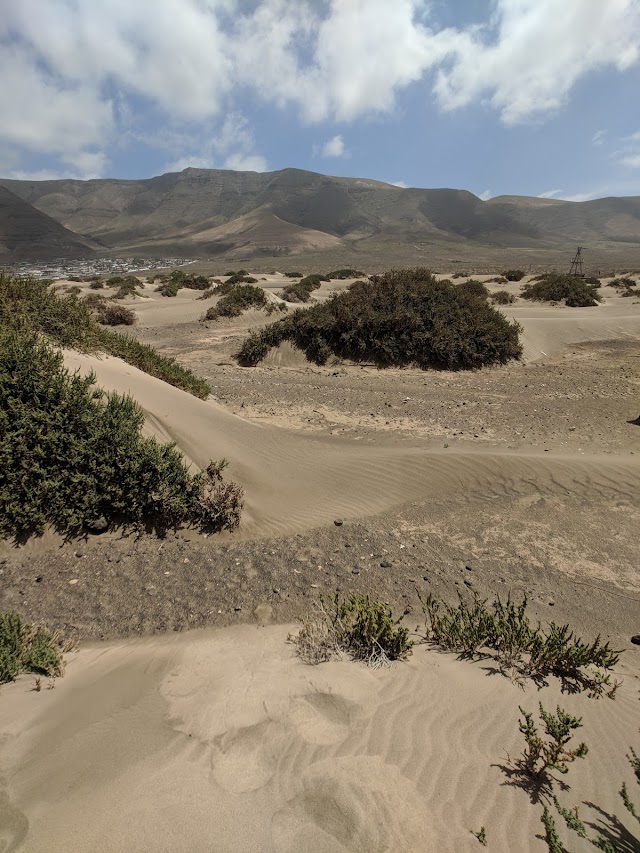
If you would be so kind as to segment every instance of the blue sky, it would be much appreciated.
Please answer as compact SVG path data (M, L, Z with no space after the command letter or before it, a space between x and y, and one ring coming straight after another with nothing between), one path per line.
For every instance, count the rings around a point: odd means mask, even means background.
M1 0L0 5L0 175L19 178L90 177L143 178L192 166L263 171L294 167L336 175L366 177L411 186L464 188L484 197L502 194L543 195L576 200L613 195L640 195L640 0L307 0Z

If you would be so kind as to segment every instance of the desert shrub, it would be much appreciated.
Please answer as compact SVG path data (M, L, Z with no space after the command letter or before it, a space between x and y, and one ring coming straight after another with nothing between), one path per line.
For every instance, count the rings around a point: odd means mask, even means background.
M508 321L500 312L447 281L439 281L426 269L389 272L372 278L370 282L353 283L348 290L306 310L301 309L253 334L243 345L236 356L242 365L253 365L257 357L287 339L304 352L310 360L322 365L332 355L357 361L372 361L380 366L416 365L421 368L436 367L448 369L476 368L520 357L519 326Z
M411 652L413 642L409 638L409 630L400 624L401 618L394 618L392 611L382 601L359 595L352 595L346 599L341 599L337 593L330 602L322 598L315 614L305 620L298 635L291 637L301 658L309 663L319 663L341 654L347 654L354 659L361 660L374 665L407 657Z
M458 285L458 289L465 293L466 293L473 297L481 299L486 299L489 295L489 289L481 282L474 279L469 279L469 280Z
M120 358L140 369L198 397L205 398L212 392L207 382L197 377L189 370L180 366L173 358L162 356L151 347L136 340L101 327L86 302L75 296L61 296L53 292L45 281L0 274L0 328L43 335L59 346L87 352L102 351Z
M136 297L141 295L137 290L140 283L138 279L134 276L128 276L120 282L117 292L110 298L117 300L123 299L129 297Z
M286 272L285 271L284 276L290 278L302 278L302 273L298 272Z
M65 534L79 533L85 525L101 517L129 526L154 529L160 534L185 523L216 530L238 527L243 495L236 484L222 482L223 463L211 464L205 471L193 475L174 445L142 437L143 410L131 397L105 393L95 387L95 374L84 377L65 370L61 354L35 335L3 330L0 334L0 536L23 539L33 534L42 534L48 525Z
M460 278L464 278L469 277L469 273L465 271L460 271L453 274L452 277L453 280L456 280Z
M601 285L600 279L594 276L583 277L583 280L585 283L599 288Z
M585 283L583 279L566 274L548 273L536 281L531 282L524 286L521 294L523 298L530 300L556 302L563 302L570 307L589 307L596 306L600 300L596 287Z
M17 613L0 613L0 684L14 680L22 672L31 672L53 677L62 675L64 666L62 654L65 646L60 635L50 634L42 628L36 628L23 622Z
M262 288L249 285L234 285L230 288L226 288L226 292L215 306L210 307L205 315L204 320L214 320L220 317L232 317L239 316L243 311L252 307L261 308L267 304L266 292Z
M526 616L527 600L526 595L518 606L509 597L505 603L498 596L490 607L475 595L469 604L461 595L456 607L434 598L431 593L423 603L428 639L441 648L457 652L464 657L483 657L490 650L503 671L541 683L550 675L555 675L573 692L588 690L590 696L597 697L605 694L613 698L618 682L612 682L609 672L619 661L620 652L611 649L609 643L602 644L599 636L589 644L573 634L568 625L560 626L552 621L545 630L539 623L533 625Z
M268 316L270 316L277 311L282 312L288 312L288 305L284 302L268 302L265 309Z
M124 281L124 277L120 275L115 275L108 278L106 282L107 287L112 287L120 285Z
M209 280L206 276L200 275L192 274L186 276L183 281L183 287L188 289L199 290L205 291L209 286Z
M509 281L519 282L523 278L525 277L525 272L519 269L510 269L503 272L501 275Z
M81 288L77 285L73 285L66 288L66 293L70 295L77 295L81 293L82 292Z
M500 284L507 283L508 280L503 276L502 275L498 275L491 278L487 279L487 283L498 283Z
M257 283L258 279L248 275L243 271L236 273L231 275L225 283L229 285L233 285L245 283L246 284L253 284Z
M283 289L280 295L282 299L290 302L301 303L309 302L312 292L320 287L322 281L326 279L320 275L312 274L302 279L297 283L289 285Z
M205 300L210 298L214 296L214 295L218 295L216 286L210 286L204 290L201 295L196 298L199 300Z
M171 281L161 283L157 288L156 286L155 291L160 293L163 297L177 297L180 287L180 286L177 282Z
M505 290L501 290L494 293L491 298L494 303L499 304L511 304L515 302L515 296L509 292Z
M135 324L137 320L136 314L130 309L122 305L106 304L101 304L97 310L97 317L100 324L110 326L125 325L129 326Z
M104 288L104 282L101 280L92 280L89 284L90 289L94 289L95 290Z
M344 268L342 269L334 270L326 274L326 276L322 279L326 281L333 280L344 280L344 279L364 277L365 273L352 268Z
M574 747L570 743L574 732L582 726L581 718L573 717L558 706L555 714L546 711L539 703L540 719L544 727L544 734L540 733L531 713L519 709L523 717L519 722L519 729L525 740L525 747L520 757L502 768L509 778L509 784L517 784L528 792L532 803L543 803L543 809L540 819L545 829L544 839L549 853L565 853L566 848L561 839L552 810L562 819L566 828L605 853L619 853L640 850L640 835L629 831L617 815L609 814L593 803L584 803L607 819L603 827L605 834L591 835L588 828L596 828L592 822L585 823L581 820L577 806L567 808L561 804L555 788L557 782L563 791L569 790L569 785L553 776L555 771L565 776L574 760L585 758L589 750L584 742ZM630 797L626 782L623 782L619 794L627 811L636 821L640 822L640 810ZM640 785L640 759L632 748L627 757L633 771L636 783Z
M149 345L141 343L131 336L122 334L104 328L99 330L99 335L96 348L121 359L152 376L156 377L197 397L206 399L211 392L211 388L205 380L194 375L189 369L182 366L174 359L168 356L163 356Z
M609 282L609 286L614 287L621 297L631 297L640 295L640 289L636 285L636 281L629 277L624 276L622 277L616 278Z
M83 297L84 304L90 308L94 310L101 308L107 304L107 301L104 295L96 293L90 293Z

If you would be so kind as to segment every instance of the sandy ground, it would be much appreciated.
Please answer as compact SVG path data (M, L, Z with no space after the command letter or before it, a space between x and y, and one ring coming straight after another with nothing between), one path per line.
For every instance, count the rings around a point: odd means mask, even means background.
M52 536L0 553L0 606L96 640L154 634L158 637L82 646L54 691L32 692L30 678L2 688L0 707L0 850L11 851L411 851L480 849L470 831L486 826L490 850L543 850L538 811L497 765L518 751L517 706L553 705L560 697L556 683L539 693L422 647L408 662L378 672L344 661L308 668L294 657L281 624L302 616L320 593L367 591L407 611L411 628L421 621L416 589L452 599L459 590L529 596L535 617L570 623L590 637L599 632L625 651L620 668L625 681L615 702L562 695L561 705L584 716L590 756L571 772L571 802L584 803L580 815L602 830L613 811L622 815L617 792L627 769L624 753L638 743L640 651L628 638L640 630L640 582L637 566L640 470L639 400L640 303L603 288L604 304L591 310L532 305L519 299L504 311L522 323L525 358L520 364L474 373L439 373L334 364L318 369L285 348L258 369L239 369L230 357L249 327L268 322L258 311L232 321L199 323L209 303L188 292L165 300L146 287L146 299L128 300L140 318L134 333L210 379L215 399L200 401L113 359L66 355L69 367L95 371L101 386L134 394L147 414L147 431L175 441L196 466L224 456L246 493L246 509L239 533L207 539L187 531L163 541L114 533L66 544ZM276 294L285 280L269 275L262 284ZM316 293L320 299L346 284L333 282ZM222 631L182 633L186 628L225 626Z

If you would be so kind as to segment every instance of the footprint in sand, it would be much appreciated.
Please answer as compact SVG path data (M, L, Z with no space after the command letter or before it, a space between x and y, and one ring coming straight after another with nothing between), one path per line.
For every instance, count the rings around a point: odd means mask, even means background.
M381 757L360 755L321 761L308 768L301 777L299 793L274 815L272 822L272 840L276 853L363 853L388 853L392 850L401 850L405 853L424 851L424 840L428 835L428 822L424 813L424 804L414 787L394 765L386 764Z
M19 850L27 835L29 827L29 822L25 815L11 803L8 794L4 791L0 790L0 850L3 853L12 853Z
M215 738L212 744L211 764L213 777L222 788L233 793L243 793L259 789L269 781L276 771L279 758L282 752L285 735L284 727L272 720L264 720L256 724L241 728L230 730Z
M300 696L293 700L290 711L289 718L299 734L306 742L321 745L328 745L338 743L344 740L348 733L349 726L360 710L360 706L339 695L318 691Z

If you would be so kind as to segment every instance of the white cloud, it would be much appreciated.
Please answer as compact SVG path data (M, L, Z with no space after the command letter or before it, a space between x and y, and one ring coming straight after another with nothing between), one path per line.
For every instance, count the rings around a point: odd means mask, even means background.
M259 0L101 0L93 3L74 0L22 0L3 3L0 21L0 115L0 146L47 154L90 175L105 169L109 148L127 140L139 113L152 112L172 130L186 124L182 146L166 150L176 160L220 157L231 162L260 158L241 141L247 127L233 122L239 99L246 96L278 108L295 107L305 121L354 121L364 116L393 112L398 92L415 83L431 88L441 107L448 110L482 102L497 112L505 123L514 124L553 113L564 105L575 83L588 73L609 66L622 72L640 61L640 0L494 0L485 24L439 30L432 21L430 0ZM218 127L219 147L202 140L211 124Z
M403 188L408 188L408 184L404 181L399 181L395 182L391 182L392 185L396 187Z
M325 158L346 158L350 157L350 152L346 149L342 135L336 135L321 145L313 145L313 154Z
M267 170L267 162L265 158L260 155L247 155L240 153L235 153L226 158L224 164L224 168L239 171L246 171L263 172Z
M549 190L539 194L537 197L544 199L552 199L557 197L562 194L562 189L552 189L554 190Z
M487 189L478 196L481 200L485 201L489 200L492 196L493 194L491 190Z
M445 31L436 37L448 43L451 59L438 73L435 90L443 108L450 109L462 107L484 96L506 124L514 124L556 111L563 106L573 85L588 72L607 66L623 71L639 61L640 49L637 34L640 29L640 4L635 0L561 0L495 0L495 10L490 24L454 34Z
M563 195L562 200L566 201L575 202L581 202L603 197L603 193L595 192L583 192L569 195Z
M607 133L607 130L599 130L594 133L592 140L592 144L595 146L599 146L603 144L604 138Z
M640 168L640 152L635 154L630 154L623 157L618 161L623 165L632 168Z

